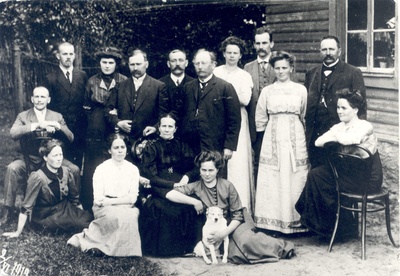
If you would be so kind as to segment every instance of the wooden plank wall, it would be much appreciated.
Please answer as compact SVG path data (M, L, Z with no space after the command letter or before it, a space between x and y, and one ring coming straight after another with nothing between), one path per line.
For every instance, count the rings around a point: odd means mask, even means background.
M335 30L339 31L342 26L336 26L333 28L329 26L329 1L305 1L301 3L293 2L289 4L271 4L266 9L266 23L273 29L274 33L273 39L275 44L273 50L285 50L296 56L296 68L297 78L301 84L304 80L306 71L315 66L321 63L319 52L320 39L324 36L329 34L329 30ZM385 78L376 78L372 81L365 77L366 82L368 110L368 120L374 125L378 138L381 140L398 143L399 137L399 113L398 90L393 88L393 85L386 85L387 82L392 82L392 80Z
M271 5L266 8L266 22L274 31L273 39L275 44L273 50L285 50L296 56L296 71L299 82L304 81L306 71L321 63L319 52L319 44L321 38L329 33L329 1L306 1L301 3L297 3L293 2L289 4Z

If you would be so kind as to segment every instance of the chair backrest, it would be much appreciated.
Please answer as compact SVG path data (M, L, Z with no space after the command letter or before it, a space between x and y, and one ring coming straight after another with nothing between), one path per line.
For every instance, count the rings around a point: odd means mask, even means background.
M373 161L373 156L369 150L358 145L352 145L348 146L342 146L338 147L330 153L328 160L335 178L337 191L353 192L363 194L367 193L368 186L371 176Z

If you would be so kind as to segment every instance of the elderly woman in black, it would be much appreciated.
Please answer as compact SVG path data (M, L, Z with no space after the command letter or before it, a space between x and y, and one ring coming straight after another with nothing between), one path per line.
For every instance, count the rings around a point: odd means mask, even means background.
M142 168L143 176L150 179L151 189L151 195L146 201L142 208L139 223L142 241L143 254L162 256L177 256L192 252L194 246L196 241L194 226L197 216L195 210L189 206L171 202L165 199L165 194L175 187L184 186L190 181L194 181L198 179L198 171L195 167L194 162L194 154L187 144L174 137L177 128L175 119L172 115L168 114L160 118L159 127L159 137L154 141L149 142L143 150L142 161Z
M31 173L28 180L27 188L25 198L21 208L16 231L3 233L3 236L12 237L18 237L22 232L28 217L36 224L46 229L55 231L58 230L72 232L76 233L81 231L89 225L93 218L91 214L87 211L82 210L82 207L79 201L79 195L71 171L66 167L62 166L63 156L62 145L59 140L54 139L43 141L39 151L46 163L37 171Z

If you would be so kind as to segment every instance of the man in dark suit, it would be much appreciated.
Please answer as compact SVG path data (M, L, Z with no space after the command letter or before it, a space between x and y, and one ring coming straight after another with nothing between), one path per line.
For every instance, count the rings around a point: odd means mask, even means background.
M140 50L135 50L129 58L129 67L132 77L120 83L117 89L111 93L109 100L107 104L106 112L109 122L126 134L130 136L130 141L133 145L135 141L143 136L148 136L156 132L156 128L159 117L159 95L165 92L165 84L153 78L146 74L148 66L147 54Z
M326 36L321 40L320 51L323 63L313 68L306 73L305 82L305 86L308 91L307 109L305 118L306 122L306 140L309 153L310 164L314 167L324 164L328 153L322 148L315 147L315 140L334 125L340 122L337 112L337 102L336 91L347 88L352 91L359 90L362 96L366 99L366 92L362 73L359 69L340 60L341 50L338 38L334 36ZM366 118L366 114L360 114L362 118Z
M198 153L202 150L215 150L223 153L224 159L229 160L237 147L238 137L240 129L241 120L239 100L233 86L229 83L213 75L212 73L216 65L216 57L214 53L201 49L195 55L193 61L198 78L198 80L187 83L184 88L185 93L184 110L184 115L181 126L181 137L186 142Z
M14 205L18 188L26 178L29 171L37 170L43 165L43 160L39 153L40 142L45 138L40 135L45 134L49 137L57 138L66 143L73 142L74 136L67 126L61 114L48 109L47 106L50 101L49 92L45 87L38 87L33 90L33 95L31 98L34 107L28 110L19 113L13 125L10 130L11 137L16 140L20 140L21 150L24 156L24 160L15 160L7 166L4 183L4 199L3 212L0 221L0 226L5 224L9 221L10 215L10 210ZM63 159L63 165L68 167L72 172L76 182L79 177L80 169L66 159Z
M161 116L167 113L171 113L178 119L182 118L183 114L183 103L184 97L183 86L187 83L195 79L185 74L185 69L187 68L188 64L186 53L181 50L177 49L170 52L168 56L167 66L170 68L170 74L166 75L159 79L161 81L166 84L166 89L161 92L160 97L160 112Z
M56 56L59 61L59 65L57 69L46 76L44 86L50 91L50 95L52 99L49 108L62 114L67 124L74 134L75 138L73 143L64 149L65 152L65 156L79 167L81 168L85 142L85 134L86 122L83 109L84 96L86 83L88 79L86 73L73 67L73 62L75 58L75 53L74 46L67 42L65 42L58 45Z

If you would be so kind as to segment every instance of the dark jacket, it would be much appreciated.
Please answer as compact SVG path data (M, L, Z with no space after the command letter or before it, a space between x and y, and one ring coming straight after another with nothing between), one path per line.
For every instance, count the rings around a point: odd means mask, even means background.
M335 96L335 92L344 88L347 88L351 90L360 90L362 96L366 99L366 92L363 77L361 72L358 68L341 61L339 61L334 70L327 88L325 99L329 114L329 122L325 122L329 128L335 124L340 122L337 112L337 97ZM304 84L308 91L307 108L305 119L306 123L306 136L307 146L309 146L314 129L315 121L319 119L314 117L319 104L321 93L321 84L322 64L313 68L306 73L305 82ZM366 114L362 114L361 118L366 118Z
M146 75L140 88L135 105L133 102L133 94L135 88L132 76L119 84L118 88L111 93L109 100L107 104L106 112L109 122L116 126L119 121L124 120L132 120L130 139L134 141L141 137L146 126L156 126L159 118L159 96L161 92L165 90L165 84L147 75ZM110 114L109 111L115 109L117 109L118 115Z
M238 137L241 125L240 104L234 88L231 84L213 75L200 98L199 93L199 82L198 80L187 83L184 87L185 94L184 109L184 117L181 125L182 135L182 139L190 145L193 139L199 138L200 150L214 150L221 151L225 148L235 151L237 147Z
M185 74L185 76L179 86L176 86L175 82L171 78L169 73L158 80L166 84L166 89L160 93L160 112L161 116L167 113L172 113L178 120L182 118L183 114L183 103L185 96L183 89L184 85L189 82L195 79Z

